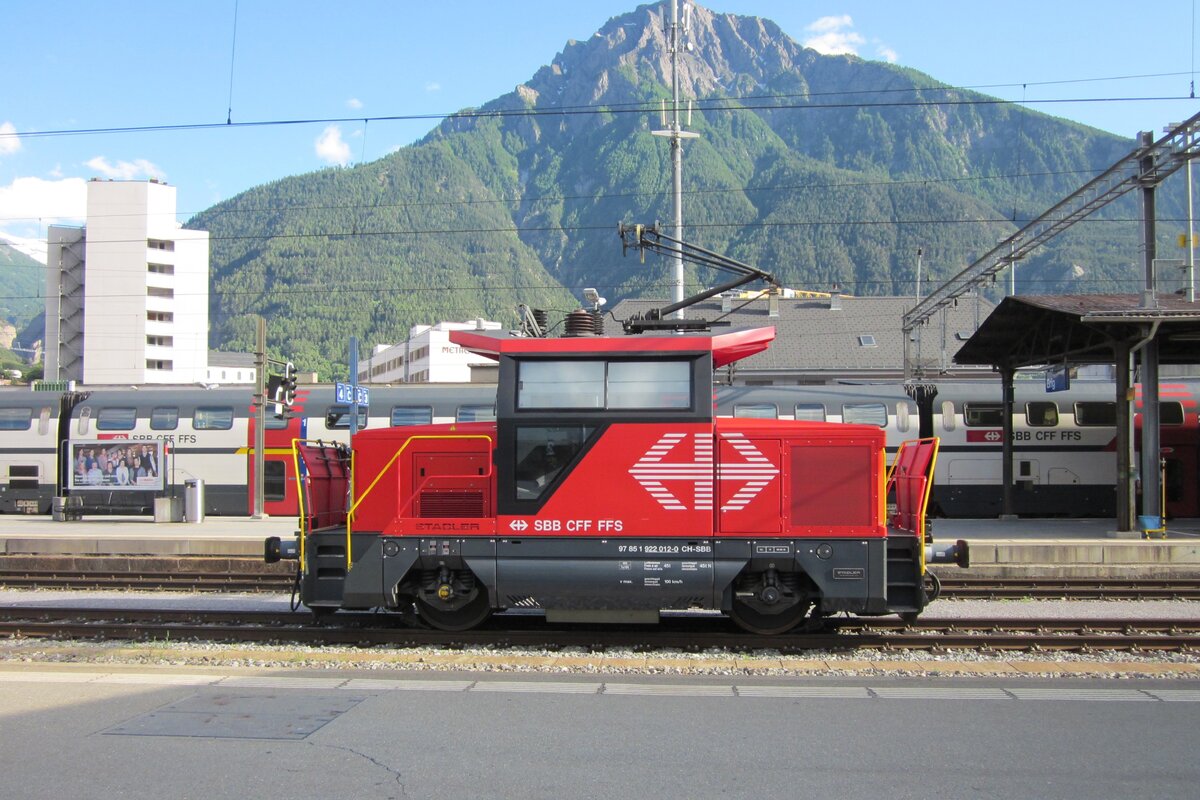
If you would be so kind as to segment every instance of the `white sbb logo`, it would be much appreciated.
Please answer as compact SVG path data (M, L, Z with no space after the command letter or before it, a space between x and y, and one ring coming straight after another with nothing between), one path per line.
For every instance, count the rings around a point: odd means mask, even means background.
M663 435L628 471L666 510L688 510L687 504L666 484L691 483L695 511L713 510L714 474L713 441L709 433L693 433L690 460L669 460L668 456L688 438L686 433L669 433ZM779 469L741 433L720 434L744 460L736 463L721 463L715 470L716 479L723 481L737 481L742 484L721 507L722 512L742 510L778 475Z

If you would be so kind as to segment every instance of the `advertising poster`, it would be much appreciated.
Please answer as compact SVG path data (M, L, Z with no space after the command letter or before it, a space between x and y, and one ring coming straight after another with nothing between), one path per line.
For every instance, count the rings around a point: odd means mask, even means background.
M163 461L163 440L136 441L124 440L109 441L77 442L71 444L71 455L73 466L70 482L70 489L86 489L161 491L165 488L161 466Z

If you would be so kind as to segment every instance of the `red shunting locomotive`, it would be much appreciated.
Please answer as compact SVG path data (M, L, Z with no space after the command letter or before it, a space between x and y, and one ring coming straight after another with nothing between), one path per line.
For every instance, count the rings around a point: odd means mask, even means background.
M966 543L927 549L923 515L936 454L936 440L923 440L900 452L890 480L896 503L890 522L883 430L867 425L715 417L713 405L713 370L767 348L774 328L633 335L526 338L498 332L460 331L450 334L455 343L500 362L496 422L372 429L355 435L352 448L309 442L295 443L303 489L301 528L294 541L267 540L267 559L298 558L300 601L317 613L377 607L414 615L435 628L465 631L501 609L541 609L549 621L656 622L662 610L719 609L749 631L773 635L836 613L917 615L931 598L926 581L926 560L966 562Z

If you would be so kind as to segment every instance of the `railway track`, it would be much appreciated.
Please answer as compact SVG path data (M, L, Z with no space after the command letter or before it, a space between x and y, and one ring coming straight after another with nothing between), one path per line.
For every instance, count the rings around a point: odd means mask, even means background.
M550 650L577 648L601 652L612 649L657 652L667 648L695 652L707 651L807 653L820 650L952 651L961 649L989 651L1200 651L1200 620L1158 619L1096 619L1020 620L997 618L927 620L910 626L895 618L834 620L837 629L811 633L796 633L766 638L736 631L727 620L714 617L667 617L659 626L555 626L534 615L498 615L475 631L453 633L401 626L399 619L376 614L341 614L321 625L305 612L287 613L195 610L93 609L58 607L0 607L0 636L55 639L192 641L273 644L337 644L361 646L483 648L494 654L497 648L523 647Z
M72 570L20 570L0 569L0 587L88 590L219 592L289 592L294 582L293 574L241 571L199 571L143 572ZM1012 599L1037 598L1139 600L1163 599L1178 600L1200 600L1200 578L1146 579L1042 578L975 578L943 575L941 579L943 599Z

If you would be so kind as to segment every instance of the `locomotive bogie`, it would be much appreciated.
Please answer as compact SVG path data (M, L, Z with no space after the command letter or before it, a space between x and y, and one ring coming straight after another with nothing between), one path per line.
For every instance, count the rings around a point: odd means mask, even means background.
M468 628L482 620L481 607L491 611L517 609L541 611L549 621L603 622L656 620L662 611L720 610L763 632L781 632L805 620L840 612L863 614L888 614L886 544L884 540L613 539L540 537L536 538L485 537L431 538L354 533L350 563L345 559L346 530L339 528L310 533L301 590L305 604L314 608L379 608L408 611L415 604L418 615L440 629Z

